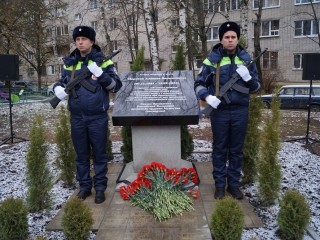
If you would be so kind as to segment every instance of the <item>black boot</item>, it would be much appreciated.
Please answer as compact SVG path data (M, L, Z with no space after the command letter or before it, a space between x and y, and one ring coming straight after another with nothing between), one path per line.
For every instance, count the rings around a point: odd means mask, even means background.
M106 198L105 199L105 195L104 191L100 190L98 190L96 191L95 202L97 204L99 204L104 202Z
M228 192L230 193L232 197L238 200L244 199L242 198L244 197L243 194L239 188L240 187L234 187L228 186L227 191Z
M220 187L216 187L215 193L214 194L214 198L217 199L221 199L225 197L225 188Z
M78 198L82 200L84 200L89 196L91 195L91 191L88 191L80 190L78 194L77 195Z

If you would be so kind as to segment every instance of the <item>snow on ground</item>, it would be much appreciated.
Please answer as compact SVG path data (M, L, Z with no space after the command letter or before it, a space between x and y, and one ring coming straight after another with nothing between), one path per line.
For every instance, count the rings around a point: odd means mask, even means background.
M304 148L302 144L295 142L284 142L281 146L278 156L282 166L281 196L286 189L295 188L306 197L310 206L312 214L312 218L310 224L311 229L320 235L320 179L319 175L320 165L320 157L311 153ZM22 142L11 145L3 144L0 148L0 202L9 197L20 198L25 198L27 192L25 178L25 158L28 150L29 142ZM64 240L64 234L58 231L50 232L45 231L46 226L57 213L72 194L75 189L65 188L62 182L58 181L54 186L52 190L53 205L51 209L46 211L29 214L29 235L28 239L33 239L37 236L41 235L53 240ZM276 204L270 207L263 207L259 206L259 199L257 193L257 184L251 184L243 187L242 189L249 201L255 206L257 213L261 218L266 227L244 230L242 239L246 240L255 238L261 240L279 239L276 234L278 228L276 220L280 205ZM190 156L188 160L193 161L210 161L211 158L209 153L197 153L200 152L205 152L211 149L211 143L201 140L194 139L195 153ZM49 144L49 166L53 175L56 177L60 174L55 164L57 148L55 144ZM35 106L35 104L17 108L16 106L15 111L20 111L22 115L34 111L38 112L47 108L40 104ZM120 152L121 142L113 142L113 152ZM119 154L115 154L113 161L122 162L124 158ZM310 240L312 239L306 232L303 240ZM4 109L1 106L1 116L7 116ZM94 239L95 234L91 233L89 239ZM202 126L200 121L200 128L202 129L208 126ZM17 112L14 114L19 115Z

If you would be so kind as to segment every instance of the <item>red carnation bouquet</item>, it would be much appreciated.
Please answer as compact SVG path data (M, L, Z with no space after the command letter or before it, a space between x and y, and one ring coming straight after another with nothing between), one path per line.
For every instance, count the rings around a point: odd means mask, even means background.
M169 169L164 165L157 162L152 163L144 166L138 174L137 179L125 186L120 187L120 194L124 200L130 200L133 206L138 206L147 211L151 212L158 221L164 221L175 215L182 215L183 211L189 211L193 210L193 200L189 197L198 198L198 176L194 168L183 168L180 170L174 169Z

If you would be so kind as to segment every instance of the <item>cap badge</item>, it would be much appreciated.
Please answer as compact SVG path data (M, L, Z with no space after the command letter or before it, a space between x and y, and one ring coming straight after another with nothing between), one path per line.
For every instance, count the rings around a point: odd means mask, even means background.
M80 31L82 31L81 27L79 30Z
M230 27L230 24L227 24L227 27Z

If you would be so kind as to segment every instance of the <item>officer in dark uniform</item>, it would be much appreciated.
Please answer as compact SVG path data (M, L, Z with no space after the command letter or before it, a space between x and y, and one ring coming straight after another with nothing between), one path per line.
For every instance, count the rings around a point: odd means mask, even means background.
M115 70L114 63L110 60L105 60L105 56L101 51L100 47L95 44L96 33L93 28L86 26L77 26L73 32L73 39L77 48L68 56L64 58L64 67L61 79L57 81L53 88L56 96L61 100L68 98L68 107L71 117L71 135L73 143L77 156L76 162L77 170L77 182L79 180L80 190L77 196L83 200L90 196L92 187L94 187L96 193L95 198L95 203L101 203L105 201L105 191L107 187L107 167L108 157L106 152L108 123L108 118L107 111L109 107L109 92L116 92L123 86ZM91 91L80 85L76 89L76 94L68 96L64 90L67 83L73 74L75 78L84 68L88 68L92 74L86 81L95 88L95 91ZM91 148L94 159L94 174L93 179L90 175L90 158Z
M240 36L240 28L238 24L234 22L224 22L219 29L219 35L220 43L214 46L212 51L204 61L195 84L195 92L199 99L204 100L208 104L214 108L210 117L212 130L214 138L212 160L213 158L213 175L215 182L215 199L222 199L225 195L225 188L235 199L243 199L243 195L239 188L241 174L243 155L243 146L246 133L248 119L249 93L253 93L259 90L261 86L258 77L256 65L252 64L249 69L243 64L250 62L252 58L238 43ZM241 77L237 82L239 89L243 89L247 88L247 93L234 89L230 89L227 93L226 98L217 98L219 88L226 84L236 71Z

